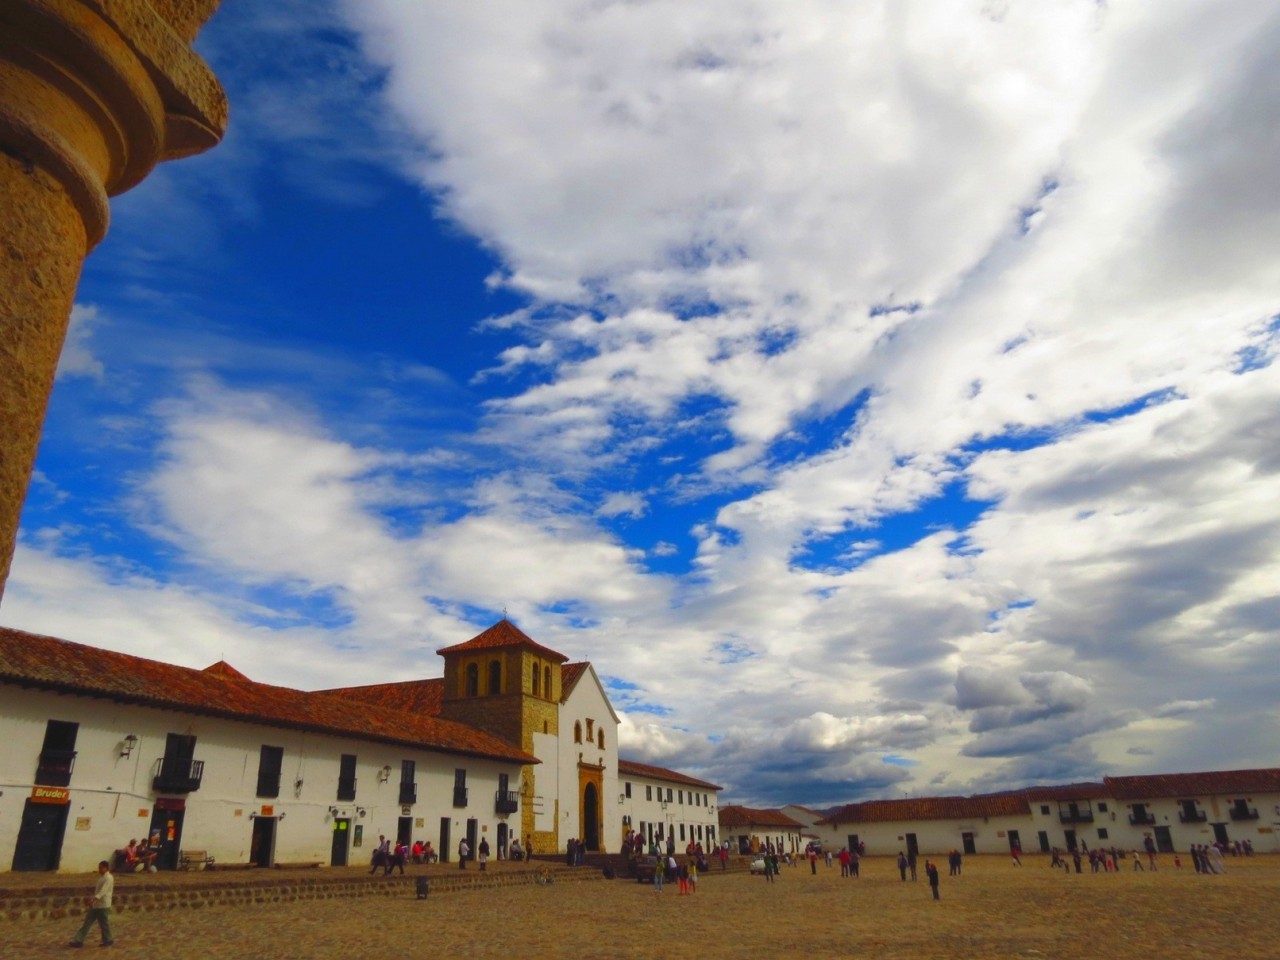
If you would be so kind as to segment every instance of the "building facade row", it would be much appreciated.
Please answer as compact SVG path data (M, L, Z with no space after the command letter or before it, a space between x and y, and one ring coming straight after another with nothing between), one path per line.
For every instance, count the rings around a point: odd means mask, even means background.
M1280 769L1263 769L1105 778L1101 782L1037 787L1002 794L872 801L846 805L813 826L821 842L834 848L862 846L870 854L922 853L937 854L952 850L973 854L1009 854L1012 849L1028 852L1106 848L1143 849L1152 844L1158 852L1186 851L1193 845L1246 843L1257 852L1280 852Z

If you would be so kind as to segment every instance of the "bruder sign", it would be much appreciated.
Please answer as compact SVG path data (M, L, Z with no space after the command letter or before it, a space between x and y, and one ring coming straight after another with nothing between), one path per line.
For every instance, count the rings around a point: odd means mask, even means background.
M37 786L32 788L31 798L32 802L54 804L68 804L70 795L69 789L53 787Z

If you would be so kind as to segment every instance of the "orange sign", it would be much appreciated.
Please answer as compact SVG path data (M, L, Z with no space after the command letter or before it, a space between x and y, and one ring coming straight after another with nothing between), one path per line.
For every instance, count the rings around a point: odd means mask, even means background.
M261 815L264 817L270 817L274 815L274 805L263 805L261 808Z
M30 798L33 802L53 804L69 804L69 789L56 787L34 786Z

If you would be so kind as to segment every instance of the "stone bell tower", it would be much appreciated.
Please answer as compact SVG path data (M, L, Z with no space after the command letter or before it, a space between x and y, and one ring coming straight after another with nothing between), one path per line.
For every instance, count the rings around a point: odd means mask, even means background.
M203 152L219 143L227 124L227 99L215 76L189 46L220 0L0 0L0 597L10 568L19 522L83 260L107 232L108 199L140 183L159 162Z
M535 734L558 737L562 675L561 666L569 658L537 643L505 618L472 639L437 651L445 660L441 716L483 730L536 756ZM556 797L555 768L542 765L525 766L520 787L521 836L536 843L538 850L558 849L559 840L554 830L544 834L535 830L535 798L539 796L538 777L551 778L541 794Z

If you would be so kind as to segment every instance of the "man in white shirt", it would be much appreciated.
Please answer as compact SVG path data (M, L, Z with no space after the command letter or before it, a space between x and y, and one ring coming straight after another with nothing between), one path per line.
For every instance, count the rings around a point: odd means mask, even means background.
M96 884L92 902L81 927L68 946L79 948L83 947L84 941L95 922L99 925L102 939L101 946L110 946L114 942L110 926L110 918L114 886L114 877L106 860L99 862L99 879Z

